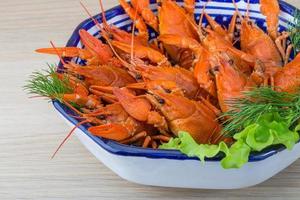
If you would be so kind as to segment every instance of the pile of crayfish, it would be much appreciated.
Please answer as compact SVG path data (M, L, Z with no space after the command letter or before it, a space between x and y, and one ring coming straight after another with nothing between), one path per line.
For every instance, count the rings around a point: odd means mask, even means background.
M183 8L173 0L162 0L158 2L158 15L151 12L149 0L132 0L129 4L124 0L119 0L120 4L134 23L132 32L127 32L107 23L101 0L102 18L102 23L98 22L89 12L87 8L82 5L98 28L101 38L97 38L82 28L79 33L84 48L70 47L55 47L53 43L51 48L38 49L37 52L58 55L64 68L57 74L62 80L68 79L69 93L62 94L62 102L76 112L82 120L79 125L86 123L92 124L88 129L93 135L117 141L124 144L131 144L144 147L158 148L161 143L167 142L181 131L188 132L200 144L216 144L222 141L231 143L234 139L225 137L222 131L222 120L219 115L232 109L229 100L241 97L245 91L264 86L268 86L280 91L291 93L295 92L300 85L300 55L296 56L294 60L289 60L294 45L288 43L289 32L278 32L280 8L277 0L260 0L261 13L266 16L267 33L257 26L249 17L250 10L249 6L244 17L239 11L237 4L233 1L235 8L228 29L217 23L203 8L199 23L194 18L195 0L185 0ZM149 40L148 27L154 30L158 35L155 39ZM76 63L73 58L80 58L84 64ZM202 25L205 18L209 22L207 26ZM235 32L239 32L240 37L236 38Z

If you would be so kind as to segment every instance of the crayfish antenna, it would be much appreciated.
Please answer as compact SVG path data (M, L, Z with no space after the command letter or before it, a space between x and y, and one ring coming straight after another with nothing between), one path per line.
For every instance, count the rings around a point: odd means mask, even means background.
M71 130L60 144L51 157L52 160L56 155L58 152L62 147L65 143L71 136L77 128L84 124L90 122L87 120L83 120L85 121L80 122Z
M133 22L132 28L131 39L131 63L133 62L134 56L134 38L135 30L135 26L137 15L138 8L137 10L136 8L135 12L135 16Z
M239 17L242 19L244 18L241 14L237 5L236 1L234 0L233 0L233 4Z
M126 64L125 66L130 69L132 68L132 67L128 65L132 64L132 62L134 58L134 37L135 27L135 23L137 18L138 12L137 14L138 10L139 9L136 9L133 23L131 39L131 60L130 64L128 63L119 56L118 56L116 51L114 49L113 45L110 47L113 48L113 52L115 53L117 57L122 63L125 62ZM106 17L104 13L105 13L105 10L104 9L102 0L99 0L101 12L102 12L102 16L103 20L104 28L107 27L108 27L108 25Z
M89 17L91 18L95 25L99 28L100 32L105 32L103 27L101 25L92 15L85 5L80 1L80 4ZM106 39L108 39L106 35L104 35L102 36ZM105 19L106 21L106 16Z
M134 18L132 30L131 45L132 45L131 52L131 61L133 61L134 53L134 37L135 27L135 23L137 16L138 12L137 14L138 9L136 9ZM105 12L102 0L99 0L100 7L102 15L103 22L104 26L105 27L103 28L108 27L107 18L106 20ZM121 62L123 62L122 60Z
M100 8L102 16L102 20L104 25L104 29L106 27L108 27L108 25L105 12L102 0L99 0Z
M60 60L60 61L63 65L63 66L67 65L63 58L62 57L59 53L56 47L52 41L50 41L51 46L52 46Z
M250 11L250 0L247 0L247 5L246 18L249 19Z
M125 67L130 68L130 64L125 61L125 60L120 57L120 56L116 51L107 35L108 35L107 33L101 25L91 14L85 5L81 2L80 3L80 4L83 8L87 14L93 21L95 25L99 28L100 32L104 33L102 35L107 42L110 47L115 55L122 63ZM102 7L103 9L103 6ZM105 19L106 21L106 18Z
M77 128L83 124L90 122L87 120L83 120L85 121L80 122L69 132L65 138L60 144L51 157L51 159L53 159L61 148L65 143L71 136ZM65 101L62 102L66 105L73 111L77 114L80 115L81 115L83 114L69 103ZM76 119L87 119L84 117L76 116L68 115Z
M202 11L199 22L198 26L199 30L201 29L203 21L205 11L206 7L211 0L208 0L204 5Z
M71 63L66 63L63 58L59 52L57 48L51 40L50 43L52 47L56 53L59 58L59 59L62 64L64 68L59 70L61 71L59 72L66 72L66 69L71 68L69 67L74 65L74 63L70 62Z
M80 115L82 115L82 113L72 105L66 101L64 101L62 102L66 105L73 111L77 114Z

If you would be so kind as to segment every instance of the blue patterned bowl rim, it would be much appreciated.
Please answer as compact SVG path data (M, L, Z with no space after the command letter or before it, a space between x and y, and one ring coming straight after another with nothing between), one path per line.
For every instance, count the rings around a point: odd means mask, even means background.
M131 146L120 144L114 141L94 136L87 130L87 126L80 126L79 129L102 148L111 153L116 155L123 156L145 157L155 159L163 159L186 160L198 160L198 158L191 158L185 155L178 151L174 150L163 150L147 149L139 147ZM282 146L275 146L261 151L263 152L251 153L249 158L249 162L254 162L261 161L270 157L286 149ZM88 30L95 25L91 19L87 19L80 24L78 26L74 31L66 46L77 46L79 42L79 36L78 32L80 29L84 29ZM58 112L65 118L74 125L78 123L77 119L70 116L71 111L58 101L53 101L53 105ZM118 15L125 14L123 10L120 6L116 6L106 11L106 17L109 19L114 17ZM295 7L281 0L279 0L281 11L291 15L297 10ZM221 160L223 156L219 155L213 158L207 158L206 161L217 162ZM232 0L213 0L213 2L228 3L232 3ZM94 16L100 23L102 20L101 14L100 14ZM257 4L260 0L251 0L250 3L253 4ZM221 7L214 7L214 9L222 10L227 8ZM151 4L153 4L157 1L151 0ZM236 2L240 2L242 0L236 0ZM182 1L176 1L181 3ZM61 63L58 65L61 66ZM243 11L243 9L240 10Z

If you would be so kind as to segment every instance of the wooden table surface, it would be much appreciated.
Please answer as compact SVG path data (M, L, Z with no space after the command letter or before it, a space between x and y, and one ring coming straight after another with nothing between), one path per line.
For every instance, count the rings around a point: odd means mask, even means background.
M300 160L270 180L258 186L240 190L222 190L218 191L202 190L176 189L143 186L134 184L121 179L104 166L89 153L79 142L76 137L71 138L53 161L48 158L65 135L70 129L60 118L48 102L36 99L28 99L26 93L22 89L24 82L32 71L39 69L46 68L46 62L53 63L57 61L57 57L38 55L32 51L37 48L49 46L49 40L54 40L57 46L64 45L76 25L87 17L77 1L71 0L10 0L6 1L0 0L0 90L0 199L145 199L239 199L300 199ZM98 5L97 0L86 0L86 3L93 13L98 13ZM117 4L117 0L104 1L107 9ZM295 5L300 7L300 0L287 0Z

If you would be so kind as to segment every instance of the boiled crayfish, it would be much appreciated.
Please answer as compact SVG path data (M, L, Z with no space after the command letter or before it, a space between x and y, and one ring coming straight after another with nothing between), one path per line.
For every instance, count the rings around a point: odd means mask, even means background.
M101 0L100 1L103 23L101 24L92 17L87 8L82 5L99 30L99 38L90 34L85 30L79 30L80 39L85 48L69 47L55 47L39 49L36 52L58 55L63 65L56 75L62 80L68 79L68 92L59 95L62 102L68 106L79 115L79 119L84 119L79 124L90 124L89 130L93 135L117 141L126 144L134 144L139 146L156 148L162 143L177 135L181 131L189 132L198 143L207 144L216 144L222 141L227 142L231 140L222 136L222 125L218 116L223 112L228 112L232 108L228 103L230 99L242 97L244 91L263 86L271 86L277 90L292 93L297 91L300 86L300 54L292 61L288 63L292 46L287 45L286 41L289 36L288 32L278 33L278 27L279 5L277 0L260 0L261 11L266 17L268 34L257 26L249 17L250 10L248 5L246 16L242 16L236 3L233 1L237 11L233 11L230 26L226 28L219 24L205 10L204 6L199 24L194 17L195 0L186 0L183 7L171 0L158 0L158 12L157 16L151 9L149 0L132 0L130 4L124 0L119 0L120 5L134 22L133 31L130 33L108 24ZM156 32L159 36L150 42L148 28ZM238 26L240 30L240 38L234 38ZM205 27L202 22L205 17L209 24ZM79 58L85 62L76 63L74 58ZM236 22L239 17L242 25L237 26ZM240 40L240 48L236 44L236 40ZM49 94L50 99L57 97ZM139 31L135 35L135 28Z

